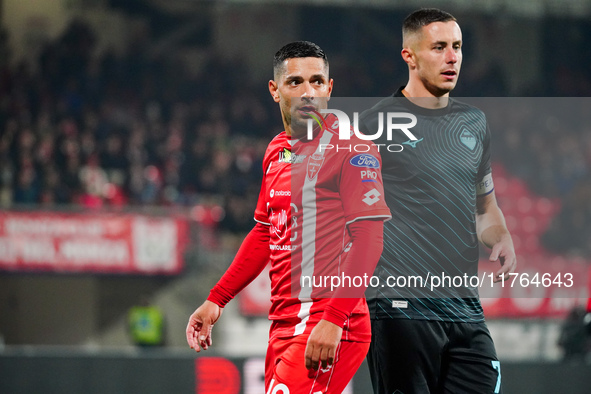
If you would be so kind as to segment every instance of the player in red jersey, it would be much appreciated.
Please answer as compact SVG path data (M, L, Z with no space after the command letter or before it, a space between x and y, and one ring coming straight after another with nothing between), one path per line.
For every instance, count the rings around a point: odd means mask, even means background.
M384 200L379 157L374 146L353 136L348 140L339 141L338 122L330 116L314 129L313 138L308 139L306 132L311 115L326 107L334 83L329 77L328 62L324 53L316 44L302 41L288 44L278 51L274 59L274 79L269 82L270 94L280 107L285 130L274 138L267 148L263 162L264 176L255 215L256 225L246 237L230 267L211 291L209 297L190 317L186 332L189 345L198 352L212 345L211 329L222 313L223 307L270 263L271 297L272 304L269 315L272 322L266 360L265 383L267 393L341 393L367 354L371 335L367 305L363 297L364 285L354 281L330 290L333 281L318 283L324 278L366 278L372 274L382 250L383 234L383 221L391 217Z

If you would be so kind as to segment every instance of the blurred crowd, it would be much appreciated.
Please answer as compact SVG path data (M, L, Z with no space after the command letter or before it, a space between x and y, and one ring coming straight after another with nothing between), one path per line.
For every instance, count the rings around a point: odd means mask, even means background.
M227 59L211 51L199 73L189 72L181 61L151 53L149 34L137 34L124 55L109 50L96 57L94 32L82 22L74 21L58 39L47 44L34 64L22 63L12 67L4 33L1 37L0 90L0 207L33 204L54 208L64 203L97 209L152 205L164 206L175 205L192 207L198 204L220 206L223 212L216 219L223 230L239 233L249 231L262 173L261 162L267 143L283 127L275 104L270 98L265 84L253 84L246 66L238 59ZM494 129L495 160L501 160L511 173L523 178L535 193L549 197L561 197L564 207L547 234L547 246L564 254L573 250L591 257L591 203L591 132L591 121L568 125L548 119L534 128L526 116L514 122L515 127ZM369 70L367 62L349 61L345 53L331 55L331 63L348 65L330 69L336 81L352 81L338 90L338 95L373 96L388 94L406 81L395 76L405 75L401 62L395 62L387 51L370 51L371 46L363 46L376 67ZM467 64L457 92L459 96L505 96L509 93L499 65ZM581 72L578 83L570 83L567 74L546 90L566 96L582 94L580 86L591 86L590 78Z
M133 205L182 205L209 204L226 206L229 215L224 219L234 230L243 231L252 225L242 219L244 210L250 211L258 192L258 181L262 175L261 160L268 139L279 130L276 119L271 123L269 103L246 82L239 65L211 54L199 75L195 76L187 72L183 65L170 59L151 56L147 48L148 37L139 35L123 56L108 51L97 58L93 57L95 38L93 31L82 22L73 22L59 39L46 45L35 65L21 63L11 68L7 60L1 66L0 84L0 205L5 207L15 204L39 204L50 207L60 204L75 204L90 208L109 208Z
M492 99L494 109L487 114L491 127L493 139L493 159L501 162L509 174L523 180L534 195L560 202L560 210L551 222L546 232L541 236L540 243L547 249L557 253L591 258L591 172L591 114L588 109L591 104L591 98L577 98L526 97L501 100Z

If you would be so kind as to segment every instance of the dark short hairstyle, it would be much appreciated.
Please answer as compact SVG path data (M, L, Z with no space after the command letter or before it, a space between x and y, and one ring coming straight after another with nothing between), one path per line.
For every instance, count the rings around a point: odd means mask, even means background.
M273 67L275 75L277 75L283 66L283 62L288 59L295 58L314 57L323 59L326 67L328 64L328 60L325 53L317 44L307 41L297 41L289 43L284 46L275 54L273 62Z
M456 21L455 17L449 13L435 8L424 8L413 12L404 19L402 30L403 36L417 32L423 27L435 22L443 22Z

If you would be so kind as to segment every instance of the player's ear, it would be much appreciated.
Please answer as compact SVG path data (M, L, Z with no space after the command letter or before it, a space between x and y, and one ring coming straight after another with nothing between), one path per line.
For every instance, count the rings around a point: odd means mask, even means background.
M328 86L328 93L327 98L328 96L329 100L332 92L333 86L333 79L329 79Z
M280 102L280 98L278 88L278 84L273 80L269 80L269 85L268 83L269 89L269 91L274 101L278 103Z
M413 49L406 47L402 49L401 54L402 57L405 62L411 67L415 67L416 65Z

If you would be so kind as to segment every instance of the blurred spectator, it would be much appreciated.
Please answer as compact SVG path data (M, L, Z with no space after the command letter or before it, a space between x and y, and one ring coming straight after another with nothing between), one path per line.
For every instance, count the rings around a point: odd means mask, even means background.
M79 175L83 190L83 192L80 198L80 203L87 208L100 208L103 204L103 199L106 195L108 183L107 173L104 170L100 165L98 155L92 154L88 159L86 164L80 170Z
M568 362L583 362L590 349L589 336L584 322L585 308L581 306L577 306L571 310L563 323L560 336L558 340L558 346L562 348L564 352L563 357L563 361Z
M549 250L559 254L570 254L585 257L591 257L591 226L588 225L591 221L591 176L589 176L576 185L574 192L566 198L559 213L554 219L546 233L542 236L541 240Z

